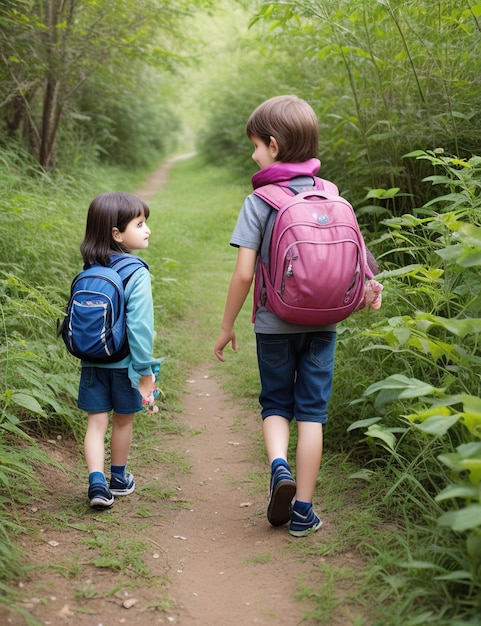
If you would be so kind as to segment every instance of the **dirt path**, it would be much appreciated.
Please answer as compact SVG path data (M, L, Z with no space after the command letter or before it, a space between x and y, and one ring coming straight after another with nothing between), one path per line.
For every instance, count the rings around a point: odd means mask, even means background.
M21 514L31 529L21 540L22 548L36 567L31 576L19 584L19 606L44 626L98 626L171 624L209 626L242 626L261 624L288 626L320 623L303 617L312 602L297 597L300 587L319 589L322 585L322 566L336 560L336 566L356 567L355 556L332 557L322 556L322 545L336 534L335 526L327 515L322 530L305 540L292 538L285 528L273 528L266 521L268 478L265 460L252 457L256 447L251 437L258 436L260 426L258 413L247 410L220 386L213 361L187 374L183 409L177 420L186 427L153 441L149 465L132 467L137 479L137 489L129 498L118 498L112 511L95 513L85 504L85 485L75 477L79 448L60 441L47 442L49 454L70 472L69 482L59 470L48 470L46 497L41 501L34 499ZM170 162L156 173L137 194L148 200L166 181ZM167 477L169 486L175 485L175 495L162 493L169 458L174 457L190 470ZM356 622L348 601L328 626L350 626ZM33 623L26 618L0 610L0 625L25 626ZM350 589L339 588L335 593L348 596ZM137 539L141 547L138 560L135 553ZM143 558L148 572L141 571ZM44 524L41 519L58 521Z
M31 530L21 541L23 550L38 569L19 585L19 605L42 625L97 626L167 624L213 626L281 625L312 624L317 622L302 619L311 603L296 599L299 584L316 587L319 582L319 572L312 576L323 557L309 557L301 561L300 555L291 549L299 541L289 536L286 528L273 528L266 522L267 478L264 461L252 459L253 444L252 437L259 427L258 417L235 405L207 364L191 373L187 380L183 408L177 419L186 427L181 432L163 437L152 445L153 457L160 451L165 459L175 455L190 469L168 480L175 485L176 494L167 498L152 498L152 491L168 470L167 464L153 462L144 467L134 466L138 489L127 498L118 498L111 511L97 512L87 509L84 481L68 482L57 470L49 470L45 477L49 482L46 502L34 501L26 515L31 521ZM145 583L129 571L134 561L117 572L116 561L130 555L117 556L117 551L132 550L138 532L138 540L151 547L141 555L150 571ZM60 441L51 443L50 455L72 472L78 462L78 451ZM0 608L0 625L26 626L31 623L17 615L4 613ZM327 522L314 540L320 546L330 527ZM42 525L42 513L58 520L58 524ZM78 502L78 515L73 514L72 500ZM344 619L335 623L341 625L353 624Z
M295 600L297 582L307 566L295 560L289 552L289 545L293 540L285 529L273 529L267 522L265 516L267 492L249 477L250 473L261 473L266 467L252 461L252 442L249 435L260 427L256 416L246 414L239 419L239 410L219 387L218 381L205 369L199 369L187 383L188 394L185 399L183 419L197 434L184 441L186 458L190 460L192 471L179 480L180 493L193 507L177 511L169 520L167 534L177 539L168 541L166 553L172 568L172 585L169 592L177 605L181 624L197 623L202 625L299 624L307 605Z

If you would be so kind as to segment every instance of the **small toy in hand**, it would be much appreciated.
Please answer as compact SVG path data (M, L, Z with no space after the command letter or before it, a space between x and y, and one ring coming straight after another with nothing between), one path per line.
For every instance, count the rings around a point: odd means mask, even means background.
M146 411L150 414L159 412L159 407L155 404L155 400L159 398L160 396L163 401L164 396L163 392L155 386L152 392L153 398L153 402L149 403L145 398L142 398L142 403Z

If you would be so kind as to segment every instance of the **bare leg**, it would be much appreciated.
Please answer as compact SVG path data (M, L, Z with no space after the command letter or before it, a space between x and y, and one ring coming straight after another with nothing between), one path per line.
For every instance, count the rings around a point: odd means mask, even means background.
M263 420L263 435L269 462L270 465L274 459L279 458L285 459L287 462L287 455L289 440L289 422L285 417L274 415L268 417Z
M105 438L109 422L109 415L107 411L102 413L88 413L87 418L87 429L84 440L84 452L89 474L95 471L100 472L104 475L105 469Z
M298 440L296 456L296 474L297 486L296 499L303 502L312 502L314 494L322 457L323 443L323 429L322 424L318 423L301 421L297 423L298 431Z
M133 425L133 414L124 415L114 412L112 418L111 455L111 464L119 466L126 465L131 445Z

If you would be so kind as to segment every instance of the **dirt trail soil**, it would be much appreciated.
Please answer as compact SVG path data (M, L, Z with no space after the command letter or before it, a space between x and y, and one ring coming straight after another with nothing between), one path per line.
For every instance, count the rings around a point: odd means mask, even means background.
M253 459L253 436L258 434L260 426L258 413L244 409L222 386L215 373L215 365L210 363L187 374L183 410L177 419L187 426L182 433L172 433L152 445L152 460L147 467L133 467L138 488L130 497L117 498L112 511L96 513L87 508L84 481L67 481L57 470L45 477L57 497L29 505L28 510L32 531L22 539L22 547L36 566L44 566L19 585L19 605L44 626L96 626L172 624L210 626L291 625L320 623L303 617L312 606L310 600L296 598L300 587L319 589L322 585L322 564L356 568L356 558L349 554L338 557L322 556L322 543L333 540L336 525L327 517L321 530L307 539L295 539L288 534L287 527L273 529L266 520L268 477L264 459ZM136 538L151 548L142 554L149 572L146 583L139 586L137 577L132 576L130 585L124 581L129 568L101 567L96 559L103 541L116 555L123 541L130 551ZM190 469L169 479L178 493L174 497L154 498L151 493L166 471L161 458L168 459L171 454L183 460ZM76 467L78 451L60 441L50 442L49 454L65 466ZM355 620L347 600L328 626L351 626ZM169 163L138 194L147 199L166 181ZM24 626L30 623L21 616L0 611L0 625ZM42 527L36 520L43 509L59 519L57 528ZM63 503L69 501L70 518L65 519ZM72 501L78 501L78 516L72 516ZM125 537L125 528L135 529L134 536ZM350 589L338 589L337 593L347 597ZM318 551L302 549L306 544Z
M184 441L184 451L192 466L192 471L179 481L180 493L193 507L177 511L169 520L167 535L178 538L168 543L166 553L172 568L173 583L169 593L181 609L180 624L198 623L204 625L299 624L307 605L295 599L297 582L310 568L294 558L288 551L292 539L285 529L273 529L267 522L265 515L267 491L258 487L249 477L250 472L261 473L265 468L252 462L252 444L248 434L260 426L255 416L245 416L239 421L239 412L207 370L199 370L187 383L190 393L185 400L184 421L199 434Z

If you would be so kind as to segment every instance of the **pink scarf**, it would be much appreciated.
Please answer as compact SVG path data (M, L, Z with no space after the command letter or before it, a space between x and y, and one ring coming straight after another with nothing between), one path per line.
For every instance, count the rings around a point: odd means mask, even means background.
M314 177L319 171L321 164L317 158L312 158L304 162L291 163L275 162L271 165L255 173L252 177L252 184L254 189L272 183L278 183L289 180L298 176L309 176Z

